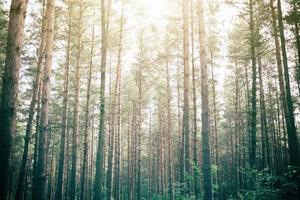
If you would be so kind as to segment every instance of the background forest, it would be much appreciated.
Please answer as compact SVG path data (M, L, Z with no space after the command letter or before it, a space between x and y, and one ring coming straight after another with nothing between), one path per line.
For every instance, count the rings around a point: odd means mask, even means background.
M0 125L0 200L63 200L134 200L151 199L155 200L222 199L300 199L300 156L299 141L300 119L300 0L294 0L27 0L1 0L0 5Z

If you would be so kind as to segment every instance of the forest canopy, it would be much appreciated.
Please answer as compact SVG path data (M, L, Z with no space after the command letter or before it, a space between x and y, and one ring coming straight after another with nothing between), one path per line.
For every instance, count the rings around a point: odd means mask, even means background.
M300 113L300 0L0 0L0 200L144 200L171 200L254 199L264 200L300 199L300 149L299 145Z

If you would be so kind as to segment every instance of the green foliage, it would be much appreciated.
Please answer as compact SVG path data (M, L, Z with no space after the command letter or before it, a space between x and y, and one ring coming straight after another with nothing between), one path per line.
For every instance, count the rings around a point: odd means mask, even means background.
M295 168L289 167L286 173L280 176L273 175L264 170L256 173L256 186L254 190L249 190L242 193L238 193L237 197L230 197L227 199L237 199L244 200L251 199L268 200L270 199L275 200L288 199L295 200L299 198L300 192L300 170Z

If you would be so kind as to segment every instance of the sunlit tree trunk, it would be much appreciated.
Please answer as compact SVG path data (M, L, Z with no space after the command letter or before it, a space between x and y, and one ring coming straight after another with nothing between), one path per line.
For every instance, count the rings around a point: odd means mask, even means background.
M182 164L184 165L183 172L184 179L182 183L186 184L187 189L186 193L190 193L190 181L188 177L190 173L190 162L189 158L190 154L189 147L190 149L189 142L189 89L189 56L189 32L188 27L189 29L188 20L188 7L189 1L187 0L183 0L183 9L183 53L184 75L184 98L183 103L184 101L183 110L183 116L182 127L183 125L182 134L182 140L183 138L182 147L183 151L182 152L183 156L182 157Z
M203 165L204 187L204 199L207 200L212 199L212 187L211 166L210 150L209 137L209 130L210 126L209 117L209 105L208 82L207 56L206 43L205 25L204 20L204 9L203 0L198 0L198 4L199 32L200 51L201 69L201 85L202 119L202 141Z
M28 160L28 154L30 141L31 137L32 127L34 117L38 94L42 67L42 63L44 55L43 56L44 52L45 27L46 25L44 15L44 11L43 14L41 36L40 47L38 48L38 52L37 69L34 81L33 80L33 85L31 101L29 109L29 112L26 127L25 136L25 140L22 159L19 174L19 176L15 199L17 200L22 199L24 198L25 178Z
M124 17L124 1L122 0L122 4L120 20L119 38L118 51L118 59L117 63L116 80L115 93L116 105L115 105L117 109L116 114L117 115L116 120L117 124L116 129L117 132L115 140L116 140L115 155L115 162L114 179L113 184L114 182L114 186L113 190L114 194L114 199L118 200L119 198L120 200L120 189L121 181L120 183L121 169L121 144L120 146L121 138L121 73L122 58L123 38Z
M68 106L69 82L70 61L71 47L71 30L72 16L71 18L72 12L72 4L70 4L68 10L69 8L68 30L67 37L66 62L64 70L64 85L63 104L62 119L60 147L59 161L58 168L57 181L56 185L55 198L57 200L61 200L63 197L63 181L65 173L65 150L66 146L65 142L66 138L67 120Z
M47 4L45 17L47 21L47 25L45 39L45 64L43 76L42 95L41 119L40 125L39 140L38 162L37 165L37 177L36 190L34 195L34 199L45 200L46 198L47 165L46 164L47 156L46 156L48 144L49 122L49 108L50 86L50 79L52 64L53 41L54 23L54 0L47 0Z
M200 199L200 183L199 174L198 157L198 153L197 140L198 142L197 136L198 132L197 119L197 104L196 83L196 71L195 60L194 49L195 51L194 42L194 25L193 6L193 2L192 0L190 1L191 15L191 53L192 73L192 82L193 102L193 152L193 174L194 172L193 178L194 184L193 182L194 188L195 198L196 200Z
M104 187L103 189L104 177L104 152L105 130L105 82L106 66L107 48L107 44L108 22L106 18L105 12L106 8L104 0L101 0L101 32L102 36L101 45L101 73L100 96L100 120L98 142L96 160L96 171L94 185L94 200L101 200L103 199L103 195Z
M170 77L169 57L169 51L168 49L169 47L167 43L166 52L166 69L167 93L167 132L168 152L168 159L167 163L168 177L168 199L173 200L174 198L173 194L172 169L172 157L171 159L172 145L171 143L172 139L172 126L171 107L171 96Z
M86 179L88 164L88 140L89 136L88 132L90 117L90 103L91 91L91 87L93 68L94 46L95 30L95 24L93 25L92 36L91 45L90 58L88 75L87 92L86 96L85 113L84 133L84 139L83 162L81 176L80 199L82 200L86 199L87 188L86 187Z

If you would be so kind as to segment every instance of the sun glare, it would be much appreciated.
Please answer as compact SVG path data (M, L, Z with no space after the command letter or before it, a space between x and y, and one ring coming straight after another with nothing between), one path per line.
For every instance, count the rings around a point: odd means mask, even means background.
M146 12L147 12L147 15L149 15L154 18L157 18L161 17L165 14L166 10L166 0L141 0L142 3L144 7Z

